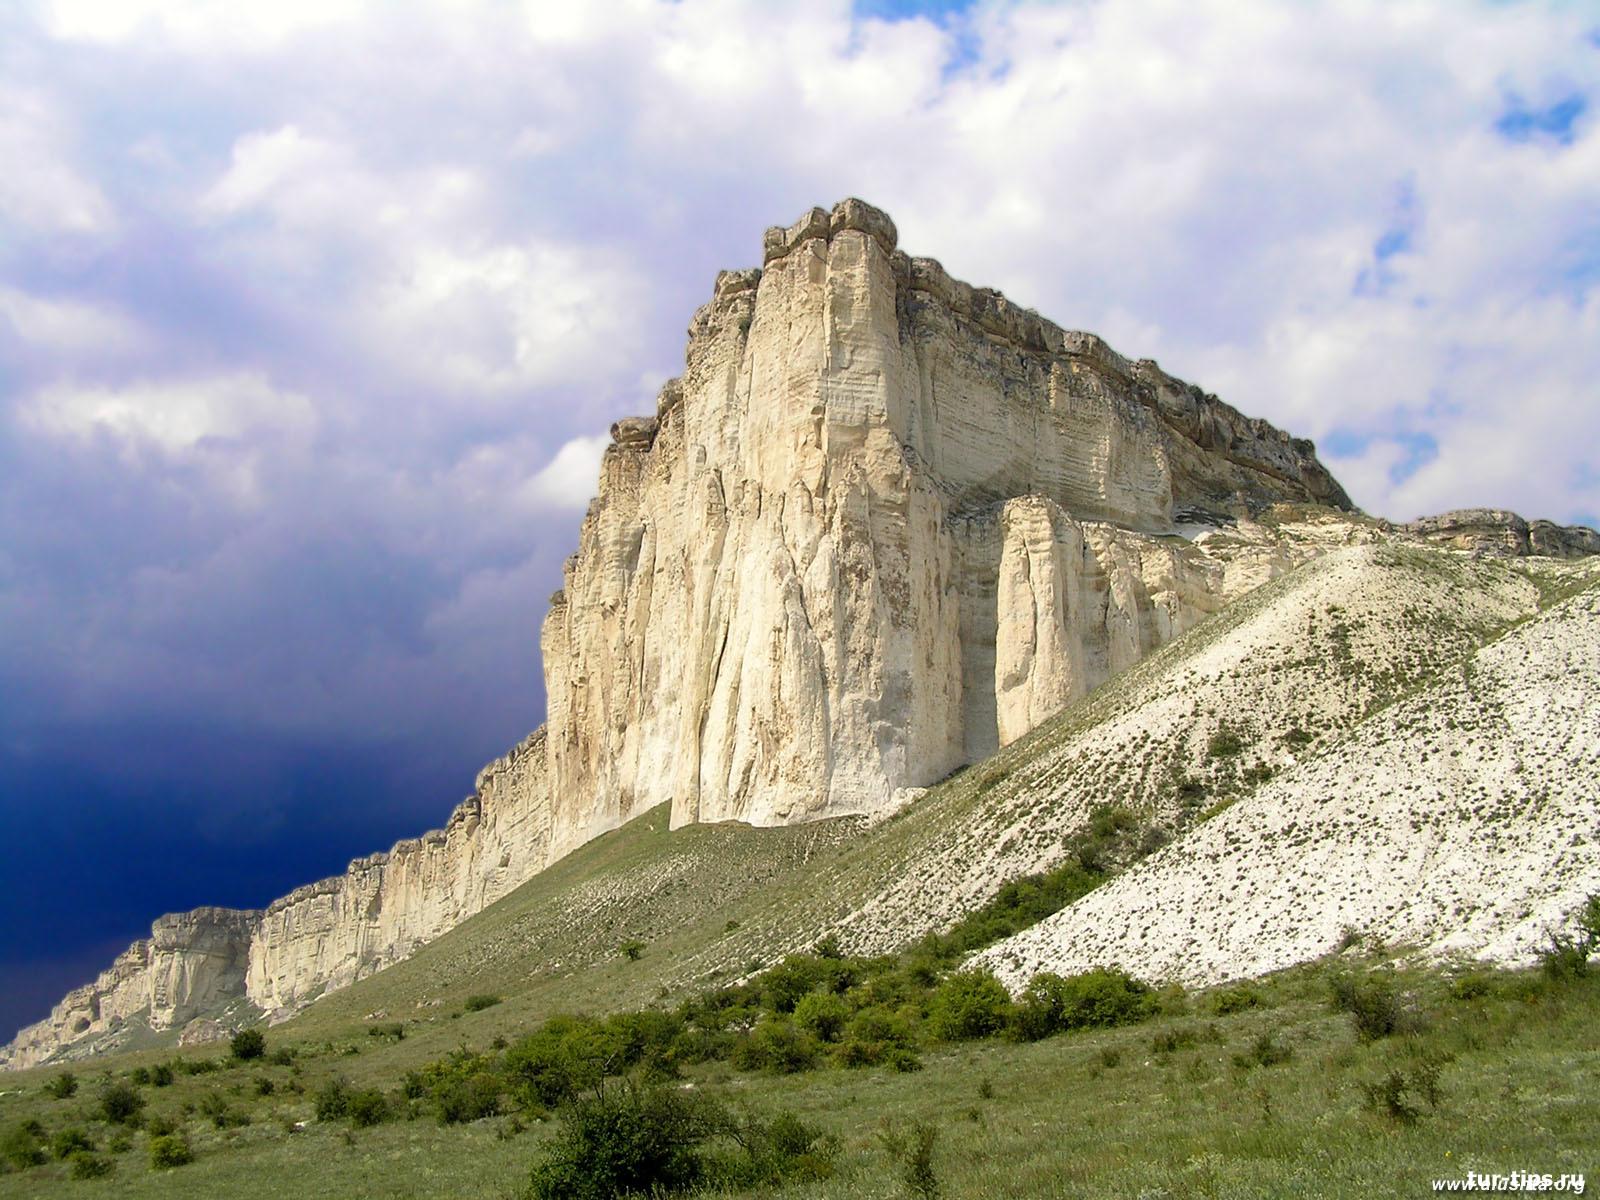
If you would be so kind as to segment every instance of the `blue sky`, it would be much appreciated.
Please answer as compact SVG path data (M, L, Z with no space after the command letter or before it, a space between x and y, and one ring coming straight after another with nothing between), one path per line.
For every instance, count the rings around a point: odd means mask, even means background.
M1245 409L1313 438L1361 505L1395 519L1476 503L1571 521L1600 513L1600 133L1600 47L1580 5L1435 2L829 3L784 6L714 0L451 4L302 0L247 6L196 0L31 0L0 11L0 499L0 812L14 833L0 910L0 1027L33 1018L164 911L213 902L252 906L442 820L481 764L542 719L536 631L589 497L609 421L651 408L656 387L681 364L683 329L720 268L756 264L762 228L855 193L891 211L908 249L1190 379Z

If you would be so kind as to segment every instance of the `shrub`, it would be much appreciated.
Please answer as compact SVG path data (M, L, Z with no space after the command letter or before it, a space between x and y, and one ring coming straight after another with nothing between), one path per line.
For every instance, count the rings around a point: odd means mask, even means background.
M166 1087L172 1084L175 1074L173 1065L169 1063L162 1063L154 1066L150 1069L150 1083L156 1087Z
M499 1115L501 1108L502 1080L485 1066L481 1069L459 1073L444 1081L434 1089L434 1099L440 1124L464 1123Z
M155 1114L145 1120L145 1130L151 1137L162 1136L175 1132L178 1128L178 1122L169 1115L161 1114Z
M838 1063L848 1067L889 1065L903 1071L919 1069L920 1064L915 1055L917 1039L911 1020L881 1007L866 1008L855 1015L847 1026L844 1038L835 1053Z
M502 996L486 993L469 995L463 1005L466 1012L478 1012L502 1003Z
M58 1131L51 1140L51 1153L59 1160L65 1160L78 1151L93 1151L94 1147L86 1132L80 1128L70 1127Z
M258 1029L247 1029L237 1032L230 1040L230 1052L236 1060L250 1060L263 1057L266 1052L266 1041L263 1033Z
M797 1003L794 1012L797 1023L825 1043L834 1043L838 1041L850 1017L850 1009L844 1000L836 994L814 992L805 996Z
M990 1036L1005 1027L1011 1011L1011 1000L1008 992L991 973L985 970L969 970L954 973L944 981L934 993L929 1006L929 1029L936 1037L949 1042Z
M204 1116L210 1119L216 1128L221 1129L241 1127L250 1124L250 1119L248 1115L232 1108L223 1093L214 1091L204 1094L198 1105L198 1111Z
M845 960L805 954L797 954L789 956L763 974L760 980L762 1003L773 1012L784 1014L792 1013L803 996L815 991L844 992L854 983L856 973Z
M630 962L637 961L641 958L645 949L645 944L641 941L632 939L622 943L619 947L619 953Z
M82 1180L100 1178L110 1175L115 1167L112 1160L98 1156L87 1150L77 1150L69 1156L69 1175L71 1179Z
M1420 1025L1416 1015L1407 1009L1390 978L1380 975L1362 977L1342 975L1332 979L1331 988L1334 1007L1350 1014L1359 1037L1367 1042L1401 1032L1413 1031Z
M64 1099L69 1098L77 1092L78 1080L72 1071L66 1071L49 1080L44 1086L46 1093L55 1099Z
M406 1033L405 1026L398 1022L376 1024L368 1027L367 1031L368 1037L381 1038L388 1038L394 1041L404 1040Z
M0 1141L0 1158L20 1171L46 1162L45 1150L40 1146L36 1123L25 1123L11 1127Z
M1067 978L1051 973L1039 973L1030 983L1011 1025L1012 1036L1032 1040L1066 1030L1093 1027L1108 1027L1141 1021L1155 1014L1158 1007L1157 997L1150 987L1118 970L1098 969Z
M1484 973L1473 972L1461 976L1452 981L1449 993L1453 999L1460 1001L1472 1001L1489 995L1492 989L1492 979Z
M347 1115L349 1106L349 1086L343 1078L335 1078L327 1081L318 1089L313 1098L315 1116L320 1121L328 1121L337 1120Z
M705 1174L699 1147L709 1137L727 1127L727 1116L712 1104L663 1088L642 1088L626 1085L578 1101L563 1110L561 1127L553 1144L533 1169L531 1194L538 1200L592 1200L632 1194L651 1195L683 1191L698 1185Z
M1245 744L1243 739L1237 731L1226 725L1222 725L1210 738L1207 745L1209 755L1213 758L1226 758L1236 756L1243 751Z
M937 1127L918 1122L903 1134L892 1128L880 1131L880 1140L889 1155L897 1164L902 1181L909 1193L925 1200L933 1200L940 1195L941 1189L933 1161L938 1135Z
M153 1170L171 1169L194 1162L194 1154L187 1140L181 1135L174 1134L154 1138L149 1145L150 1164Z
M1244 1071L1257 1066L1267 1067L1289 1061L1294 1056L1291 1048L1277 1041L1272 1030L1259 1035L1252 1043L1248 1050L1236 1053L1233 1058L1234 1065Z
M503 1067L510 1090L524 1108L553 1107L598 1084L606 1074L611 1051L598 1023L588 1018L560 1015L548 1019L538 1030L512 1044L504 1056ZM449 1069L454 1075L477 1070L476 1064L456 1064ZM443 1064L435 1064L429 1071L440 1072Z
M137 1086L148 1086L151 1081L151 1076L148 1068L142 1066L129 1071L129 1078L131 1082Z
M1212 1011L1219 1016L1231 1015L1240 1012L1259 1008L1265 1005L1264 997L1256 988L1242 984L1236 986L1222 989L1214 993L1211 1002Z
M791 1182L820 1180L831 1176L839 1147L838 1141L789 1113L781 1113L768 1122L753 1116L727 1125L726 1131L737 1147L733 1154L707 1155L703 1159L707 1184L721 1190L767 1188Z
M820 1053L820 1047L815 1038L786 1017L770 1016L736 1042L730 1057L735 1066L743 1070L762 1070L775 1073L788 1074L807 1070L814 1066Z
M346 1109L351 1125L356 1128L365 1128L377 1125L388 1119L390 1115L390 1106L382 1092L376 1089L364 1089L348 1093Z
M1547 976L1554 980L1575 980L1587 976L1590 968L1589 959L1600 947L1600 893L1590 895L1574 916L1576 932L1569 936L1552 931L1547 936L1547 946L1539 955L1541 967Z
M130 1083L118 1081L110 1084L101 1091L98 1105L104 1118L109 1124L134 1124L145 1104L145 1098Z

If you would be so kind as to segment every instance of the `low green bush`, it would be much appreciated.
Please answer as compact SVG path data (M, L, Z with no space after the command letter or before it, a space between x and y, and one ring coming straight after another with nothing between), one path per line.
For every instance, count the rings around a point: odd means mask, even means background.
M929 1003L928 1028L934 1036L945 1041L957 1041L991 1036L1005 1027L1011 1015L1012 1006L1009 994L992 973L985 970L967 970L953 973L936 989Z
M150 1166L154 1170L162 1170L174 1168L194 1162L194 1154L187 1140L182 1135L175 1134L152 1138L149 1147Z
M485 1010L501 1003L504 998L496 994L481 993L468 996L464 1003L464 1009L468 1012L477 1012Z
M1349 1014L1359 1037L1366 1042L1404 1032L1415 1032L1420 1025L1420 1018L1402 999L1392 978L1380 973L1366 976L1338 975L1330 983L1334 1008Z
M266 1053L266 1042L264 1034L258 1029L245 1029L234 1034L229 1043L232 1056L241 1061L262 1058Z
M78 1151L93 1151L95 1148L88 1135L82 1128L68 1127L57 1131L50 1141L51 1153L59 1160L65 1160Z
M145 1104L145 1098L132 1084L122 1081L109 1083L100 1093L99 1108L104 1120L113 1125L131 1125L136 1123L139 1115Z
M68 1157L69 1177L75 1180L102 1178L110 1175L114 1169L114 1164L111 1159L99 1156L87 1150L77 1150Z
M58 1099L70 1098L77 1091L78 1081L73 1072L65 1071L49 1080L44 1086L45 1092L52 1097Z
M0 1158L16 1170L24 1170L47 1162L47 1155L40 1141L39 1128L36 1122L16 1125L7 1130L0 1142Z

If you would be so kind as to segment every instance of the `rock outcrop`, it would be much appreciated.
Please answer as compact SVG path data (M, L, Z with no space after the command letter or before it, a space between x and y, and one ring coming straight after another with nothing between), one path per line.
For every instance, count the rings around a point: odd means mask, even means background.
M1526 521L1515 513L1502 510L1475 508L1447 512L1399 526L1402 533L1413 538L1479 555L1506 557L1538 556L1571 559L1600 553L1600 533L1583 526L1561 526L1547 520Z
M888 216L854 199L766 234L762 268L724 272L691 323L684 373L661 388L656 414L617 421L574 555L542 625L548 725L485 770L444 828L352 864L343 875L298 890L256 914L206 910L157 922L156 932L0 1053L0 1065L25 1066L136 1019L167 1030L235 1000L277 1017L405 957L587 840L662 802L675 825L732 820L769 825L843 814L885 814L923 787L1013 741L1246 591L1334 545L1388 536L1383 525L1360 516L1307 443L1241 413L1147 361L1128 361L1092 334L1065 331L993 291L952 280L935 261L903 254ZM1407 526L1403 535L1479 551L1565 555L1600 550L1600 536L1500 513L1467 513Z
M46 1059L70 1043L85 1041L100 1049L117 1045L124 1030L137 1023L157 1031L179 1028L198 1016L243 994L249 945L261 913L205 906L187 913L163 915L153 923L151 937L134 943L91 983L69 992L46 1019L21 1031L0 1055L0 1064L21 1068Z
M902 795L986 754L1221 603L1205 576L1165 571L1182 556L1157 544L1179 514L1243 515L1282 501L1350 507L1308 444L1239 413L1146 362L1129 363L1093 335L1065 331L998 295L951 279L935 261L905 256L886 215L854 199L767 234L764 268L720 274L712 301L694 316L684 374L663 389L655 419L619 421L602 466L601 485L544 626L554 850L561 852L659 802L671 801L674 824L732 819L763 823L886 810ZM996 642L1025 591L1035 635L1027 647ZM1024 587L1022 577L1049 558L1063 586Z

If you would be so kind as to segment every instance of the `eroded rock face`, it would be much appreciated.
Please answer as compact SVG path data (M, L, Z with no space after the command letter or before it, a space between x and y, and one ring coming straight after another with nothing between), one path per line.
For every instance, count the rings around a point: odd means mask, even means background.
M1242 515L1280 501L1350 506L1307 444L1240 414L1145 362L1129 363L1092 335L1066 332L993 292L952 280L936 262L901 254L890 219L853 199L767 234L763 270L720 274L712 301L694 316L684 375L663 390L655 422L619 421L575 555L544 624L554 850L561 852L653 805L670 800L674 824L731 819L769 823L886 809L902 789L927 785L1058 711L1087 688L1216 607L1218 574L1151 540L1173 530L1175 510ZM1035 567L1060 573L1040 591L1021 583ZM1011 609L1027 598L1032 634L1018 634Z
M1539 556L1569 559L1600 553L1600 533L1583 526L1561 526L1547 520L1526 521L1515 513L1502 510L1475 508L1452 511L1411 522L1400 527L1404 534L1429 542L1480 555L1503 557Z
M249 943L260 913L209 907L161 917L152 926L152 937L134 943L91 983L68 993L45 1020L22 1030L0 1055L0 1064L21 1068L41 1062L69 1043L114 1044L118 1033L134 1021L159 1031L186 1025L194 1016L242 994Z

